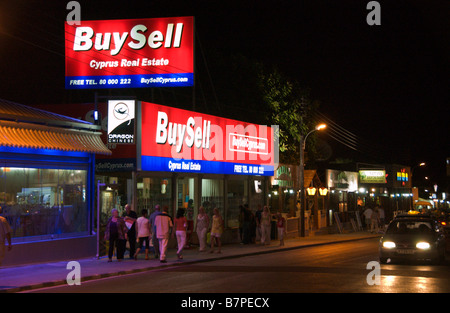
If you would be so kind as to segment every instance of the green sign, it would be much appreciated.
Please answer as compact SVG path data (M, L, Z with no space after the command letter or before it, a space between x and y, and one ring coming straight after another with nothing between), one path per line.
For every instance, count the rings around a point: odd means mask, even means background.
M371 183L382 184L386 183L385 172L385 170L360 170L359 173L359 179L360 183Z

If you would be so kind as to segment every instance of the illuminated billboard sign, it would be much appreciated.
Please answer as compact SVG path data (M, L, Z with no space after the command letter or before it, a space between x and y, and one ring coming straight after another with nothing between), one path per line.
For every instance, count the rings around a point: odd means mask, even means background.
M274 160L276 148L273 128L263 125L257 125L209 115L145 102L140 102L138 106L138 130L139 136L138 143L138 169L145 171L157 171L203 173L255 175L274 176Z
M163 87L192 86L194 72L193 68L194 54L194 17L174 17L167 18L85 21L81 21L79 25L65 23L65 83L66 89L134 88L147 87Z
M359 173L359 179L360 183L371 183L382 184L386 183L386 174L385 170L360 170Z
M353 192L358 190L358 173L356 172L345 171L326 169L326 175L327 185L329 188L333 188L337 190L344 190L349 192Z

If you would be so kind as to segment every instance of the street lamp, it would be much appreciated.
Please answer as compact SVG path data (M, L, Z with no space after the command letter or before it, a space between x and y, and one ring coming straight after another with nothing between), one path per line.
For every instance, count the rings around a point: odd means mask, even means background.
M305 203L304 184L304 152L306 144L306 139L311 133L325 129L327 125L322 123L317 125L314 129L307 133L307 134L303 139L303 135L300 135L299 141L300 147L299 170L299 175L298 179L300 198L300 220L301 234L300 232L301 237L305 237L305 208L304 201Z
M315 126L315 129L314 129L309 132L308 133L303 140L302 149L305 150L306 144L306 140L309 135L314 132L317 131L325 129L327 126L328 125L321 123L323 124L319 124Z
M425 162L422 162L412 167L410 171L411 171L410 175L411 185L411 189L417 188L417 199L413 196L413 202L414 200L418 200L419 191L418 187L414 187L413 177L414 175L414 170L418 167L423 167L427 165ZM428 180L428 177L425 177L425 180Z

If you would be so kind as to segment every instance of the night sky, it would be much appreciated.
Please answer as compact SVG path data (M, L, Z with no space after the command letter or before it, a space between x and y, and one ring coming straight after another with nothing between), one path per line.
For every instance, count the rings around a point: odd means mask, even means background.
M82 20L142 18L177 16L195 16L197 42L201 43L203 53L210 64L214 62L207 53L213 49L229 53L239 53L268 65L275 65L288 76L310 89L314 99L321 101L320 111L340 126L357 136L364 146L386 154L386 161L412 166L423 161L430 163L427 174L440 183L445 176L445 158L450 157L449 140L449 119L450 1L423 1L407 0L381 1L381 26L369 26L366 22L368 1L330 0L296 1L80 1ZM1 0L0 5L0 98L31 105L45 103L63 103L88 97L93 98L92 91L64 91L64 22L68 12L65 1ZM319 136L344 155L347 149L324 134ZM203 62L197 50L197 63Z

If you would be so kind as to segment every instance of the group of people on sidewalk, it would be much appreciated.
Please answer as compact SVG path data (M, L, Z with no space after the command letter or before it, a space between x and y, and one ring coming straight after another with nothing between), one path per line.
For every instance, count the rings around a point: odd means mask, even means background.
M136 259L141 250L145 248L145 259L149 260L150 241L151 239L156 259L162 263L166 262L169 239L176 237L177 243L177 259L183 259L183 250L186 246L188 221L185 215L185 209L179 207L175 219L167 213L169 209L166 205L161 209L160 205L156 205L152 214L148 218L148 211L143 209L139 218L135 212L131 210L131 206L125 205L124 217L119 217L118 211L113 208L111 217L107 222L104 239L109 241L108 262L111 262L115 249L118 262L123 260L126 248L126 242L129 241L130 258ZM206 251L206 237L208 230L210 230L211 246L210 252L213 253L216 244L218 248L217 253L221 253L221 237L224 227L223 219L218 209L215 208L211 224L209 217L205 212L204 208L200 207L194 232L196 232L199 240L200 252Z
M378 233L380 229L383 229L385 224L385 214L383 208L377 205L376 204L374 208L368 207L366 208L362 214L364 218L363 220L365 224L366 230L372 233Z
M239 224L239 229L241 244L246 244L255 243L257 234L260 238L261 245L270 245L271 239L272 221L275 217L277 226L278 238L280 241L280 246L284 246L284 239L286 231L286 220L279 211L276 215L271 213L268 206L262 207L260 205L254 215L247 205L241 205L240 207Z
M183 250L187 243L187 234L188 222L183 208L179 208L175 218L169 215L167 205L162 208L158 205L154 206L154 211L149 217L147 209L143 209L138 219L136 212L131 210L131 206L127 204L123 216L119 217L118 210L113 209L106 226L104 239L109 241L108 262L112 262L112 258L115 250L118 262L123 260L126 248L126 242L129 241L129 257L136 260L141 250L145 248L145 259L149 260L150 244L150 239L154 248L155 259L159 259L161 263L166 263L168 244L171 237L176 238L177 246L177 259L183 259ZM196 219L194 231L198 235L199 252L207 252L207 233L210 238L210 253L221 253L221 239L224 229L224 221L218 208L214 208L212 218L209 217L204 208L200 206ZM241 206L240 229L241 243L246 244L254 242L253 230L260 235L262 245L269 245L271 237L271 225L273 216L265 205L264 209L259 208L254 215L246 206ZM284 245L286 222L282 215L277 213L277 221L278 237L280 241L280 246Z

